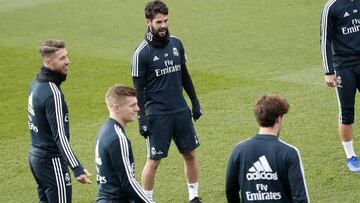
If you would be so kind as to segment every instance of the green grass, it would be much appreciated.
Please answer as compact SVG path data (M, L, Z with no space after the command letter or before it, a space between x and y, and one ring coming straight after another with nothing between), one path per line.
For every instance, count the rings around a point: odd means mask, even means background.
M281 136L283 140L298 147L301 151L311 202L345 203L358 201L359 174L349 173L344 164L345 156L337 134L337 104L334 90L325 88L319 50L319 19L323 2L306 0L302 1L275 0L245 1L230 0L226 1L202 0L193 1L187 0L182 1L168 0L170 29L171 33L182 38L189 59L188 66L205 114L195 125L202 146L197 151L200 168L200 194L207 203L225 203L225 173L227 160L233 147L239 142L258 132L252 112L254 102L258 96L267 93L280 94L287 98L291 106ZM146 1L114 0L95 1L67 0L52 1L48 0L0 0L0 149L0 169L0 202L37 202L35 183L28 166L27 155L29 144L29 134L27 126L27 88L41 66L37 50L42 41L49 38L65 39L72 62L68 79L62 87L67 99L70 115L71 144L82 164L95 174L94 141L98 129L108 116L103 97L107 88L116 83L131 85L129 61L133 50L141 40L145 29L143 10ZM183 173L182 160L173 144L168 158L163 160L157 174L154 196L157 202L186 202L187 190ZM136 174L138 181L145 161L145 142L138 134L137 123L128 125L127 132L132 142L136 163ZM97 185L82 185L73 182L73 202L88 203L94 201L97 193ZM357 121L354 125L354 147L360 152L359 126ZM355 114L360 114L358 107Z

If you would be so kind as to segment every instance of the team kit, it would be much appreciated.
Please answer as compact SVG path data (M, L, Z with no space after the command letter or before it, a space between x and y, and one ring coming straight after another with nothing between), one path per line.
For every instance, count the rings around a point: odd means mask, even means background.
M109 88L105 95L106 108L109 112L109 117L99 129L94 146L95 151L96 179L98 187L97 203L155 203L153 195L156 173L162 159L167 157L171 141L174 142L184 161L184 173L188 189L188 203L200 203L204 201L199 195L199 171L196 150L201 144L193 124L203 113L197 94L186 64L187 58L181 39L171 34L168 28L168 17L169 9L163 1L154 0L147 3L144 10L147 29L141 43L135 48L130 62L133 87L116 84ZM65 44L62 40L50 39L42 43L39 50L42 62L40 70L30 86L28 96L28 123L30 131L31 145L29 152L29 165L37 186L39 203L70 203L72 199L72 185L69 167L73 172L75 180L83 184L91 184L90 173L81 164L70 144L69 113L64 93L61 89L61 84L66 81L70 62ZM310 202L303 166L299 150L294 146L282 141L279 137L285 115L290 107L285 98L277 95L263 95L257 99L254 108L254 114L259 127L258 133L236 145L229 158L225 177L226 183L226 202L306 203ZM339 133L346 156L345 162L350 172L360 172L360 165L353 146L351 130L351 126L354 121L354 107L356 90L360 90L360 4L355 0L329 0L324 5L321 17L321 49L326 85L335 88L339 106ZM139 133L145 140L147 151L147 160L142 172L140 183L135 179L135 165L131 142L126 133L127 123L138 121ZM192 104L188 105L183 95L184 89Z

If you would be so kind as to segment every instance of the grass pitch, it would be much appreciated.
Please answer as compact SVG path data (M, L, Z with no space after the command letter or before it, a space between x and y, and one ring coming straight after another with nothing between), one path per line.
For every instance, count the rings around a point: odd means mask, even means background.
M283 95L290 103L290 112L285 118L285 125L280 138L298 147L301 151L311 202L349 203L358 201L359 174L349 173L345 165L345 155L340 144L337 131L337 104L334 90L324 87L319 47L319 19L323 2L306 0L302 1L272 0L242 1L186 0L182 1L168 0L170 32L182 39L189 59L188 66L205 114L195 125L202 146L197 151L200 168L200 194L207 203L225 202L225 172L228 157L235 144L256 133L257 127L252 111L255 99L262 94L271 93ZM83 165L95 175L94 142L98 128L109 117L103 100L106 89L116 83L131 85L129 61L133 50L142 39L145 29L143 9L147 1L83 0L26 0L0 0L0 116L0 156L2 160L0 164L0 202L37 202L35 183L28 166L27 155L29 144L29 134L27 126L27 88L41 66L37 48L42 41L49 38L63 39L67 44L71 62L68 79L62 87L69 106L70 118L71 145ZM173 144L168 158L163 160L157 174L154 196L157 202L187 202L187 191L181 158ZM138 181L145 161L145 144L143 138L138 135L137 124L133 122L126 130L132 142L136 163L136 174ZM80 185L73 180L73 202L85 203L94 202L97 192L97 185ZM357 121L354 125L354 147L360 152L359 126Z

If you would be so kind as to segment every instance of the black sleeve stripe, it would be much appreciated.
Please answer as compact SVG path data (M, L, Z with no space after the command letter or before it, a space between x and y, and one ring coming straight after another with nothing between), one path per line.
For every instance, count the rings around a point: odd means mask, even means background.
M124 134L120 128L118 126L114 125L115 130L119 138L123 164L124 164L126 173L131 186L133 186L132 187L138 195L142 199L147 203L151 203L152 201L146 196L138 182L135 179L134 173L131 166L129 159L129 150L127 140Z
M62 102L61 98L61 94L59 90L55 84L50 82L49 83L54 96L55 108L57 125L58 133L60 141L67 158L69 161L72 168L74 168L79 165L71 148L67 138L65 136L65 131L63 121Z
M326 51L327 45L327 32L328 20L328 16L329 10L331 6L336 0L329 0L324 6L321 18L321 52L323 61L323 65L325 72L325 73L329 73L330 71L328 63L327 49Z
M139 76L138 72L139 66L138 67L139 55L140 51L148 44L147 41L144 40L135 50L133 55L131 63L132 71L132 77L137 77Z

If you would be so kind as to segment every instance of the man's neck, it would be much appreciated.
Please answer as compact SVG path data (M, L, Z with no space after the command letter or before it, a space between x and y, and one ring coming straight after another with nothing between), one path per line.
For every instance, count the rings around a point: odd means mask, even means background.
M260 127L258 135L259 134L272 135L278 137L278 135L279 131L277 127L273 126L275 127Z

